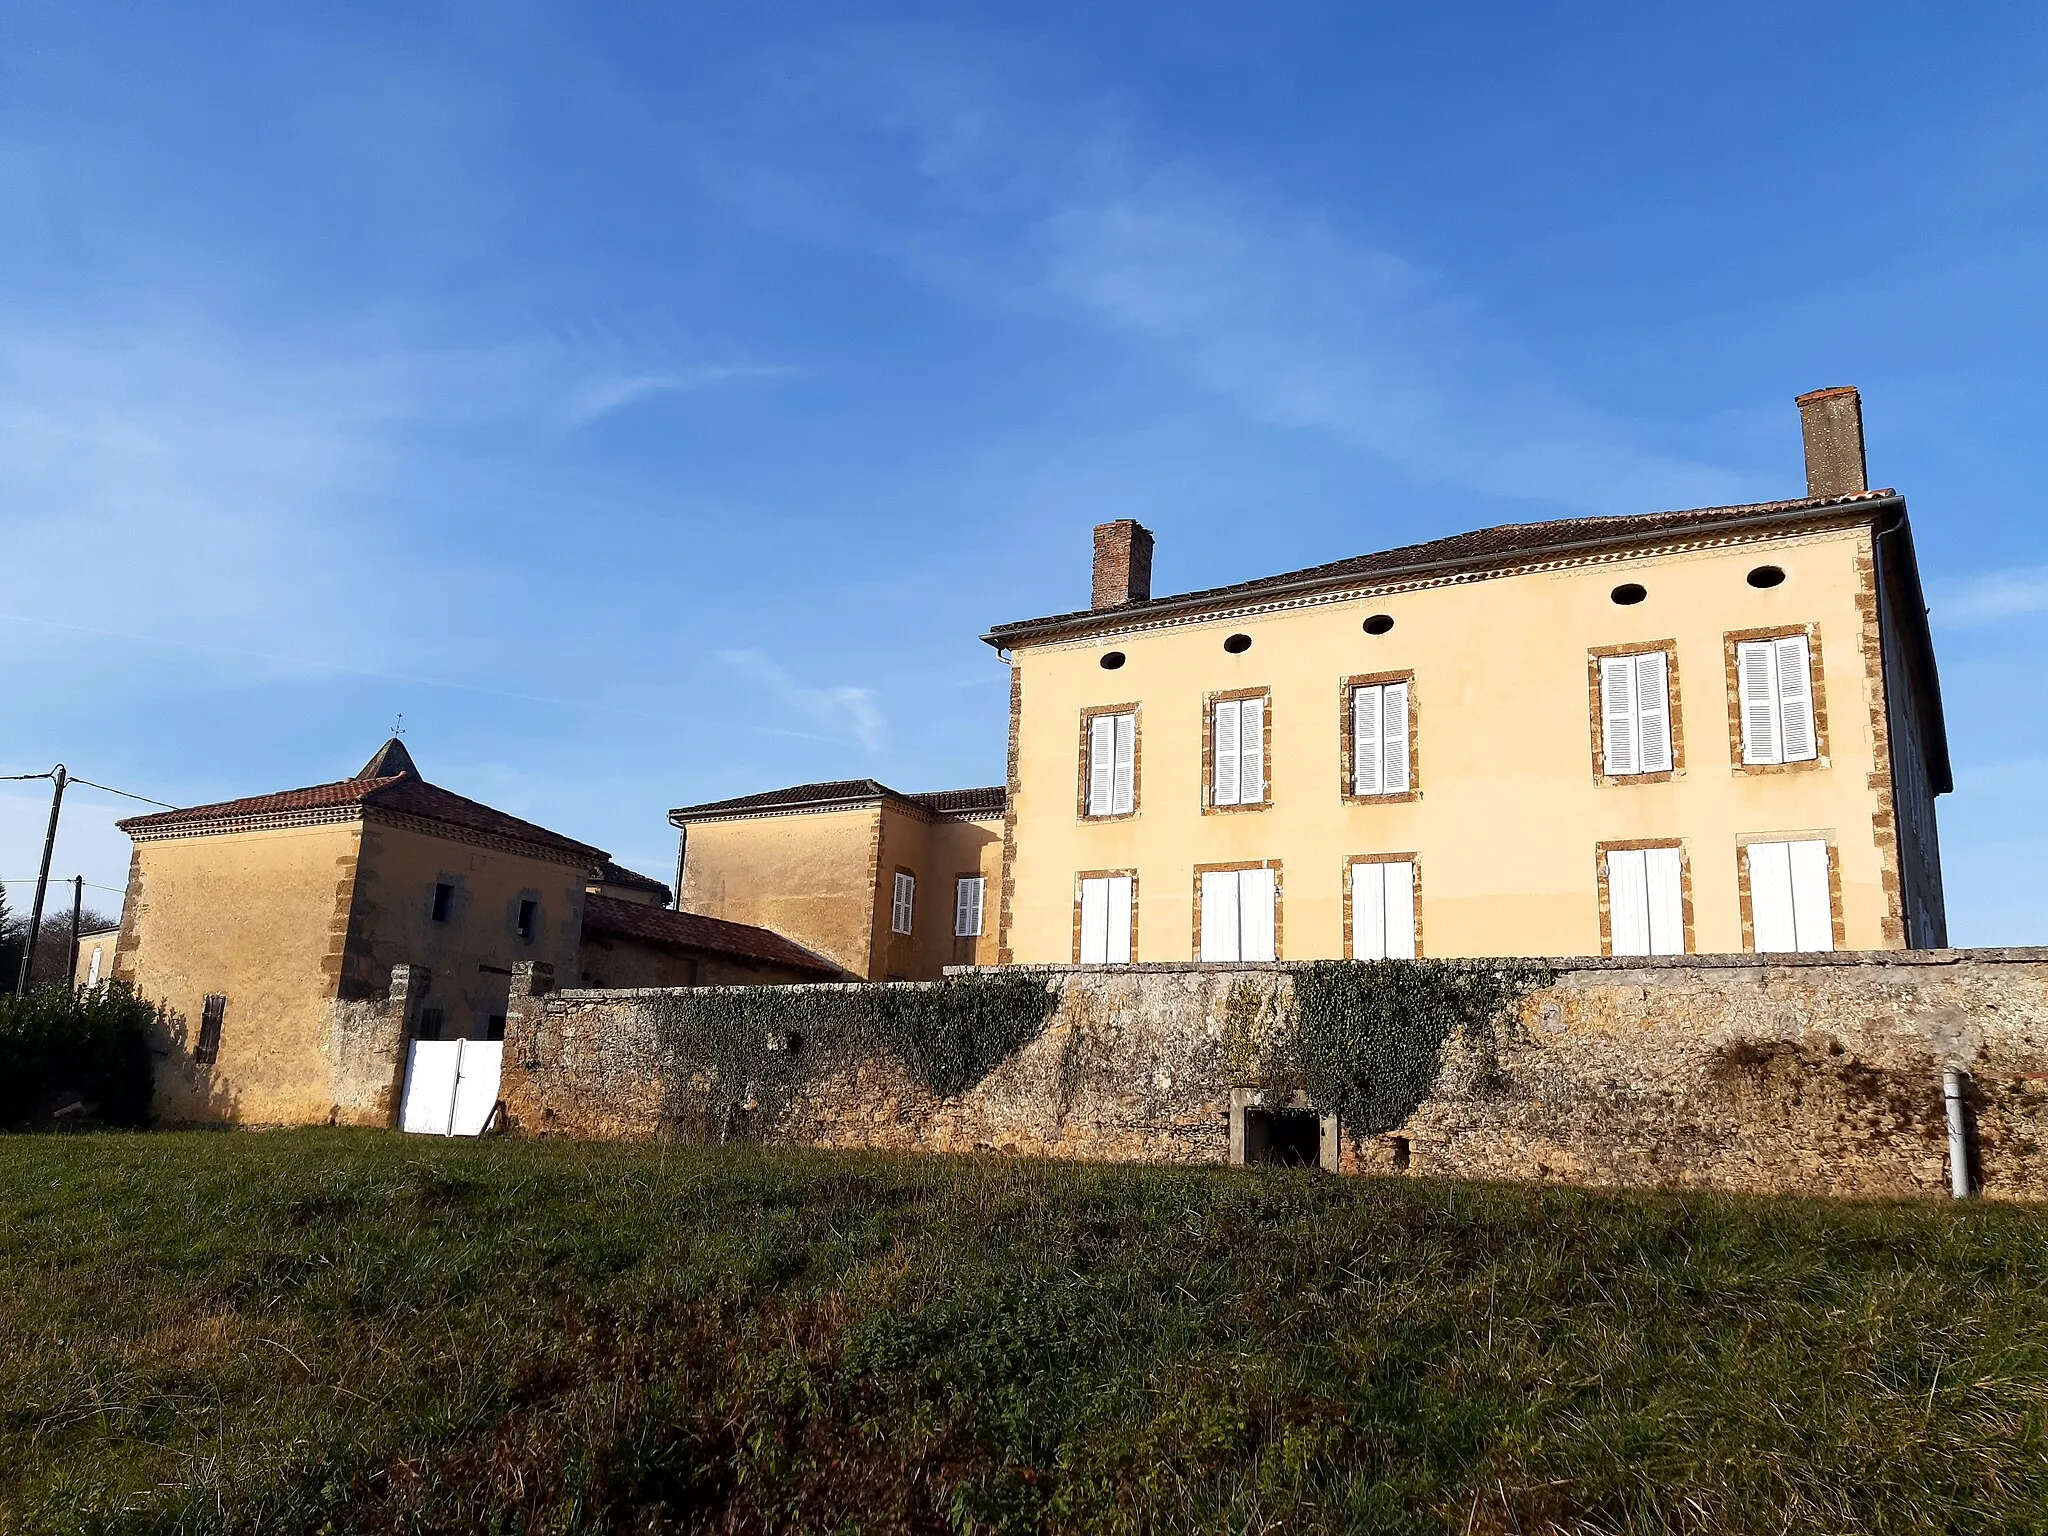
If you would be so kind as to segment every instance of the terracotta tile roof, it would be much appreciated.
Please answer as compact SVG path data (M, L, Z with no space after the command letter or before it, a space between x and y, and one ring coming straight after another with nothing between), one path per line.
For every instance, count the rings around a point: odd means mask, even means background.
M1007 793L1000 787L905 794L869 778L806 784L673 809L668 815L672 824L749 815L848 808L892 798L931 815L976 815L1001 814Z
M409 772L392 775L352 779L295 790L144 815L119 822L117 827L133 836L172 832L187 826L201 831L206 823L225 821L248 822L298 813L361 806L414 816L428 821L507 838L575 854L593 864L607 857L603 851L428 783Z
M605 857L590 873L590 883L644 891L658 897L664 906L673 900L673 892L667 884L629 869Z
M1897 498L1897 492L1885 488L1842 497L1813 498L1675 511L1579 518L1496 526L1244 582L1095 611L1081 611L997 626L982 638L997 647L1034 634L1087 626L1091 622L1118 622L1148 613L1214 605L1283 589L1332 586L1423 569L1476 570L1542 554L1622 547L1725 525L1778 520Z
M938 814L961 816L1000 816L1006 808L1007 796L1006 786L997 785L980 788L908 794L904 797Z
M584 932L630 939L676 949L687 949L787 967L828 979L843 975L840 966L768 929L592 894L585 897Z

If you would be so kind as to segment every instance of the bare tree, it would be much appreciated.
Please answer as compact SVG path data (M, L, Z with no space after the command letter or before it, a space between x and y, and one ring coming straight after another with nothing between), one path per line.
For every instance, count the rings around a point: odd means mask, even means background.
M29 980L31 988L67 985L71 979L72 961L71 917L68 909L59 914L45 913ZM0 894L0 991L11 990L17 977L28 921L8 914L4 894ZM79 932L86 933L118 927L119 920L89 907L81 912Z

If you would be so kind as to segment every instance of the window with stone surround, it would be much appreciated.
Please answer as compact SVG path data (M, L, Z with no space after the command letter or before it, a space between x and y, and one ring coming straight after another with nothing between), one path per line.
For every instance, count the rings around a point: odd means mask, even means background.
M1345 751L1343 796L1353 800L1414 798L1415 772L1413 673L1403 672L1346 678L1342 686L1343 720L1341 726Z
M1137 787L1137 715L1135 706L1115 706L1107 709L1083 711L1083 750L1082 815L1088 819L1104 819L1135 814Z
M1078 879L1075 959L1078 964L1130 964L1133 958L1135 878L1128 870L1085 874Z
M1753 772L1825 765L1827 752L1827 717L1819 661L1819 636L1811 625L1734 633L1727 636L1732 736L1736 745L1735 761L1740 770Z
M1266 746L1270 700L1268 690L1258 689L1214 695L1209 704L1205 746L1208 759L1209 809L1255 809L1270 804Z

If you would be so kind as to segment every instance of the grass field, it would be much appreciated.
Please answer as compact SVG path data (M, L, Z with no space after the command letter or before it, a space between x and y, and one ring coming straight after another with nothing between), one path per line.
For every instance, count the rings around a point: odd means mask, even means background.
M1192 1170L727 1149L424 1139L325 1131L0 1139L0 1529L28 1531L1201 1530L1227 1531L2048 1531L2048 1209L1749 1200Z

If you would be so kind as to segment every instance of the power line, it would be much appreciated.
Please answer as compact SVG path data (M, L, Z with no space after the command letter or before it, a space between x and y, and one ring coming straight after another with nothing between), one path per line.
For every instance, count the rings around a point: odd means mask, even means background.
M121 790L72 776L70 782L175 811L181 808L162 801L130 792Z
M12 879L0 879L0 886L13 885L31 885L36 883L35 877L21 877ZM85 882L87 888L125 895L125 888L109 887L93 882Z
M67 782L104 791L119 796L173 810L182 808L155 799L83 779L74 775L67 775ZM55 775L50 770L42 773L11 775L0 775L0 781L23 781L52 779Z

